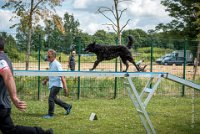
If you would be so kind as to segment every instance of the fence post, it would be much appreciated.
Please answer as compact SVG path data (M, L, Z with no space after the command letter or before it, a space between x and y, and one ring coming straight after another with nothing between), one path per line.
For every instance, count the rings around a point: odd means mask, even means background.
M117 77L115 77L114 91L114 100L116 98L117 94ZM115 72L117 72L117 67L118 61L116 57L115 66ZM119 39L117 37L115 41L116 43L117 46L119 42Z
M153 45L154 43L152 38L151 49L151 59L150 68L150 72L154 71L153 70Z
M78 71L80 71L80 63L81 49L81 38L79 37L77 37L77 41L78 45L77 43L78 47ZM80 97L80 76L78 76L78 100Z
M40 70L40 58L41 44L41 35L39 35L39 39L38 52L38 70ZM38 101L40 98L40 82L41 84L40 80L40 76L38 76Z
M186 49L188 42L187 38L185 41L184 39L184 60L183 73L183 79L185 79L186 71ZM182 85L182 96L181 94L182 98L185 94L185 85Z

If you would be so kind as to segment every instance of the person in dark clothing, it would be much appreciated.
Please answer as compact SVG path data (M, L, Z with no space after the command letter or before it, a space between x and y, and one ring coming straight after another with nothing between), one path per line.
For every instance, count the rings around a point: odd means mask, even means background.
M20 100L17 95L16 89L16 85L14 80L13 73L12 63L4 52L4 46L5 44L2 38L0 38L0 131L4 134L53 134L53 130L52 129L44 130L42 128L38 127L34 127L24 126L14 125L14 124L11 118L11 102L12 101L16 108L21 111L25 111L26 107L27 107L26 102ZM11 100L10 102L9 95L11 99Z
M75 71L75 58L76 52L74 51L73 50L69 58L69 67L71 71Z

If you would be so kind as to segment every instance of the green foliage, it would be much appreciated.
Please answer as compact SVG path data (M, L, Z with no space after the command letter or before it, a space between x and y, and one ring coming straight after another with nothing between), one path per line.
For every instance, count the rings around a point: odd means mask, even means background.
M107 32L103 30L100 30L96 31L96 32L93 36L94 40L96 43L105 44L112 45L116 45L115 38L116 40L116 34L112 33L107 33Z
M45 48L43 47L42 43L44 42L45 32L43 29L43 27L39 25L37 25L34 29L34 31L32 35L32 41L31 50L34 51L38 51L39 50L39 46L41 50ZM40 40L41 37L41 42Z
M148 40L148 36L146 32L140 29L135 29L133 30L127 30L123 31L122 36L122 37L125 41L126 43L124 43L125 45L127 42L127 37L128 35L132 35L134 38L134 46L132 46L136 49L140 47L146 47L151 45L149 44L147 38Z
M173 21L165 25L163 24L158 25L156 28L158 30L162 30L166 33L168 31L172 31L170 30L180 33L178 34L173 34L173 36L180 35L178 36L182 36L182 38L186 37L194 39L195 38L196 38L199 33L199 30L197 29L197 25L195 22L195 20L196 22L198 17L196 16L199 10L198 9L195 5L200 2L196 2L195 4L195 1L187 0L175 0L177 1L171 0L162 0L161 3L163 5L167 8L166 11L168 11L170 16L173 17Z
M24 58L20 56L18 52L16 42L14 38L10 35L6 34L8 33L3 32L1 34L0 32L0 37L4 39L5 43L5 47L4 48L5 54L6 52L8 56L12 59L17 60L21 60L19 59Z
M17 37L22 37L19 39L21 39L25 40L25 44L23 41L23 47L26 48L26 68L24 69L28 70L29 68L29 56L31 51L33 26L35 26L32 24L38 24L40 21L41 20L48 17L54 13L49 9L53 9L55 12L55 6L59 6L62 1L60 0L42 1L33 0L29 1L7 1L5 5L2 6L2 8L8 8L13 9L13 12L14 14L12 18L19 18L20 20L20 22L13 25L12 28L16 26L17 26L17 29L19 32ZM21 32L21 36L20 34ZM21 50L21 47L20 48Z
M163 56L168 53L170 53L175 50L170 49L166 49L155 47L153 49L153 59L155 59L152 61L156 61L155 60L156 59L162 56ZM142 57L142 58L149 59L151 58L151 48L149 47L145 47L143 48L138 48L137 52L141 55L138 55Z
M15 18L19 17L20 19L20 23L16 24L15 24L11 27L18 26L18 27L20 30L20 31L25 32L29 27L29 30L33 30L31 28L34 22L35 24L39 23L40 19L45 19L45 18L50 16L50 12L51 13L53 12L49 10L51 9L55 10L55 7L61 5L59 4L63 1L62 0L58 0L44 1L30 0L32 1L8 1L1 7L4 8L8 8L12 9L14 14L13 13L13 18Z
M89 33L84 33L80 32L79 34L79 38L80 36L82 40L81 45L82 43L83 47L84 49L89 43L93 42L93 38L92 35L87 34Z
M195 4L195 7L197 11L196 17L197 15L197 21L196 19L195 23L197 26L197 30L200 30L200 2L196 2ZM198 38L199 40L200 38L200 31L197 36Z

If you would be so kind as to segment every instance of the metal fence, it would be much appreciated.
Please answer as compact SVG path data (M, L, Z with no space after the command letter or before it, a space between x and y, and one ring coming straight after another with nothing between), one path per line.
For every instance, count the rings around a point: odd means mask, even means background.
M178 40L174 39L165 44L166 40L159 40L164 43L161 47L159 42L153 41L152 45L149 47L133 49L131 51L136 63L141 60L145 60L144 61L141 66L147 65L145 70L148 72L167 72L183 78L185 79L192 80L194 75L194 71L193 62L196 55L198 41ZM74 98L87 97L99 97L114 98L119 97L127 93L124 91L123 78L83 78L77 77L79 78L66 77L68 86L70 93ZM36 98L40 98L48 92L47 87L43 87L41 83L43 77L40 78L36 76L30 78L26 77L24 78L21 77L16 79L17 86L19 94L20 94L24 97L26 96ZM178 96L191 95L193 91L189 88L179 84L165 80L163 80L156 93L160 95L171 96ZM96 59L96 55L83 52L83 46L79 40L76 49L76 64L75 71L89 71L90 68L92 68L93 64ZM29 64L29 70L44 70L48 69L48 62L44 61L46 54L47 56L47 51L41 50L39 46L37 51L33 50L31 52ZM126 67L120 62L120 58L108 61L104 61L99 64L95 71L107 71L118 72L124 69ZM64 70L69 70L68 63L69 65L69 60L70 52L66 52L65 50L59 49L57 52L57 58L61 63ZM17 61L16 58L11 59L13 63L14 70L25 70L25 53L27 52L19 51L21 53ZM136 78L134 81L139 88L141 84L147 83L145 79ZM196 83L200 83L200 71L199 66L194 80ZM135 67L129 63L129 72L132 72L136 71ZM173 61L167 60L169 56ZM43 45L41 41L38 41L41 45ZM191 61L188 59L191 58Z

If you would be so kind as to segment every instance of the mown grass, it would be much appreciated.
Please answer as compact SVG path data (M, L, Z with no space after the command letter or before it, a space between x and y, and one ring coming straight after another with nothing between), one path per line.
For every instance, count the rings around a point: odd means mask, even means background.
M55 117L52 119L43 119L42 116L47 113L48 108L46 99L42 101L27 101L28 105L27 111L23 113L19 111L13 107L12 114L15 124L22 125L39 126L45 128L45 129L50 128L54 129L55 134L136 134L140 133L142 134L146 132L134 107L130 98L126 96L115 99L81 99L79 100L62 97L62 99L68 102L74 104L70 115L64 115L65 110L57 106L56 105L55 113ZM198 134L200 131L200 104L200 99L195 97L195 127L191 129L192 108L191 97L164 97L154 96L147 107L147 111L157 133L164 134ZM89 117L92 112L96 113L98 120L92 121L89 120Z

